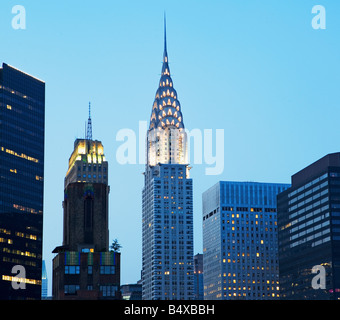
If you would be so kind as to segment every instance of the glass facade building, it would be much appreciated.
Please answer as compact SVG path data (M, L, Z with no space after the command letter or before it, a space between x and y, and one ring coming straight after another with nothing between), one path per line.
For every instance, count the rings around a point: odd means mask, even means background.
M279 282L277 236L276 195L291 186L284 184L268 183L220 181L202 194L203 211L203 258L204 280L204 300L229 300L233 299L256 300L279 299Z
M3 63L0 73L0 278L0 299L41 299L42 254L44 163L44 134L45 112L45 83L38 79ZM17 265L24 267L19 280L13 277L18 273L12 272L12 268ZM18 281L26 290L19 289L15 286Z
M280 283L281 299L294 300L331 300L340 298L340 153L333 153L325 156L292 176L292 187L278 195L278 224ZM325 285L320 287L313 285L313 279L321 277L324 271L324 278L317 281L319 285Z

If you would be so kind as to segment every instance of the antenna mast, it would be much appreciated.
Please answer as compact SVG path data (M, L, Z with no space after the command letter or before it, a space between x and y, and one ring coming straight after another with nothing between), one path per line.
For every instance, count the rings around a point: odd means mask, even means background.
M91 102L89 102L89 116L87 126L86 140L92 140L92 128L91 111Z

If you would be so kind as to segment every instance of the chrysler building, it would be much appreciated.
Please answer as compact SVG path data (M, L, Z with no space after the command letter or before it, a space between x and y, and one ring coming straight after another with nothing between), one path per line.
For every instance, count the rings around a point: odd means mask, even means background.
M146 139L146 166L144 174L142 221L142 276L143 300L187 300L194 299L193 231L193 199L192 180L189 176L189 170L187 148L187 136L185 132L181 107L170 73L167 50L166 33L166 27L164 24L164 51L161 75L151 113L150 123Z

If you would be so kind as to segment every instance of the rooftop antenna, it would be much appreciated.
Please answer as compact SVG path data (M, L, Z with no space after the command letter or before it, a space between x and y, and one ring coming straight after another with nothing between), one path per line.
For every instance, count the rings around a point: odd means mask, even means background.
M87 124L87 128L86 126L85 124L86 134L86 140L92 140L92 128L91 111L91 102L89 102L89 116Z
M166 31L166 14L164 11L164 55L167 55L167 46Z

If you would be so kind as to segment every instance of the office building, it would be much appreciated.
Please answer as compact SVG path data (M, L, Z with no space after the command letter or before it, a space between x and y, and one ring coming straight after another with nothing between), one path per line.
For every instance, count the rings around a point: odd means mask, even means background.
M135 284L130 284L122 285L121 288L122 299L125 300L142 300L142 285L141 283L137 283Z
M120 299L120 252L109 251L109 234L108 225L109 213L108 202L109 196L108 173L108 164L105 158L103 146L100 141L92 140L91 119L89 115L88 124L89 129L84 139L76 139L73 151L69 160L69 166L65 179L63 208L64 212L63 239L63 244L52 251L57 254L53 260L53 285L52 289L53 299L68 299L72 300L93 299Z
M42 259L43 219L44 159L45 94L45 83L38 79L4 63L0 69L0 300L17 300L34 299L39 300L41 296Z
M277 196L278 208L278 236L280 280L280 291L281 299L294 300L336 300L340 298L340 153L333 153L327 155L296 173L291 177L292 187Z
M195 255L194 256L194 284L195 300L203 300L204 298L204 293L203 276L204 278L203 269L203 254L197 254Z
M146 152L146 165L144 175L144 180L142 212L142 287L144 300L189 300L194 299L193 235L193 205L192 180L189 176L189 169L187 161L187 138L184 127L180 104L170 74L165 31L163 62L160 81L152 108L149 128L147 133Z
M238 182L220 181L202 194L203 205L203 259L204 281L204 299L211 300L228 300L233 299L256 300L279 299L279 282L277 234L276 199L277 194L288 188L287 184L247 182Z
M42 281L41 294L41 298L43 299L47 299L48 295L48 281L46 267L45 260L43 260L42 263Z

